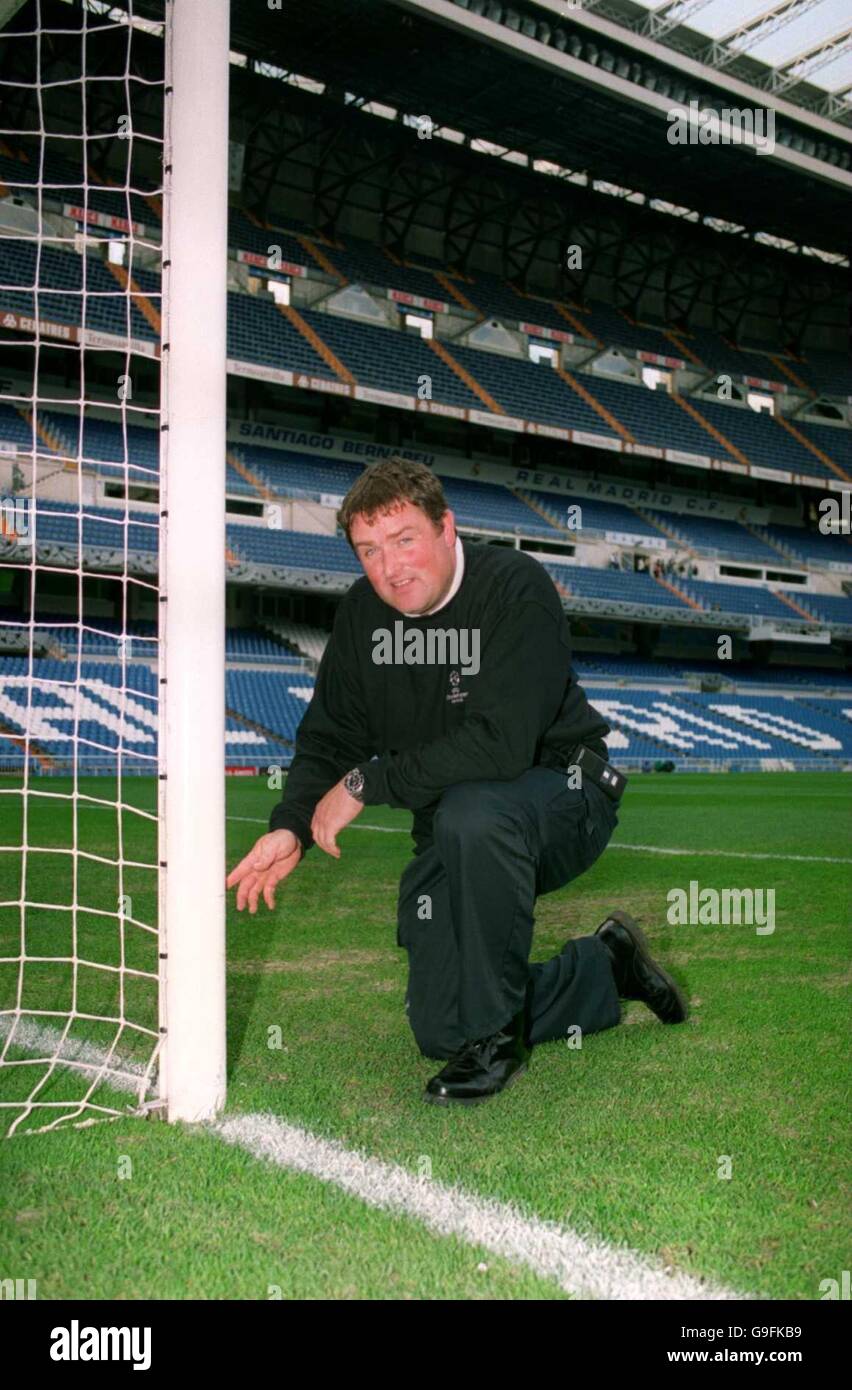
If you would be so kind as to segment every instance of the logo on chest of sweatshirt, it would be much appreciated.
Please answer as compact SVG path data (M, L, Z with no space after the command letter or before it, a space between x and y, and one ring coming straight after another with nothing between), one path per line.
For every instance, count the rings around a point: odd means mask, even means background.
M449 692L446 697L447 701L456 705L463 703L470 691L466 689L461 689L461 673L456 669L452 669L449 674Z
M402 620L394 622L393 632L387 628L376 628L372 634L373 641L372 660L376 664L452 666L455 676L478 674L480 667L480 628L406 628ZM460 699L466 698L467 691L458 694Z

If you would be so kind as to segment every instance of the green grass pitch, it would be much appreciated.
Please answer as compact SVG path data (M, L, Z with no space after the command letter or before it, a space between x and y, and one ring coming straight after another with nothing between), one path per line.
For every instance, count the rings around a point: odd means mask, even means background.
M689 992L693 1014L683 1027L664 1027L640 1003L625 1005L622 1026L585 1039L580 1050L557 1041L538 1047L519 1085L480 1107L440 1109L422 1104L421 1087L439 1065L420 1057L403 1012L407 957L395 944L396 890L412 841L365 827L408 828L409 816L384 808L367 808L342 836L339 862L314 849L279 893L277 911L237 914L228 895L228 1112L267 1112L417 1173L428 1158L433 1179L663 1258L672 1266L763 1297L820 1298L819 1284L848 1266L844 1149L847 1130L850 788L843 775L636 776L630 784L612 846L583 879L539 900L533 960L553 955L569 936L590 933L614 904L639 915L656 953ZM523 1267L426 1230L412 1219L378 1211L329 1184L261 1162L198 1129L122 1118L113 1122L4 1140L0 1146L0 1277L38 1279L38 1298L266 1298L271 1284L287 1298L564 1298L561 1288ZM71 948L71 920L52 905L78 901L77 953L105 965L121 960L115 920L85 909L115 910L119 889L132 898L135 917L153 920L154 878L150 871L79 859L29 851L27 898L27 939L31 955L60 955ZM775 889L775 932L759 936L752 925L671 926L666 894L692 880L704 887ZM227 782L229 867L248 851L277 797L259 776ZM45 850L73 843L71 804L32 796L27 813L26 842ZM71 999L71 968L30 962L23 975L24 1007L65 1009ZM20 937L21 855L1 854L0 956L17 953ZM116 814L80 807L76 843L93 856L115 857ZM120 976L89 967L78 970L76 1007L109 1010L119 1003ZM124 816L124 856L145 862L154 858L154 825ZM0 794L0 845L22 843L21 797ZM156 1022L151 985L127 979L124 1008L140 1021ZM129 931L124 962L143 971L154 964L155 939ZM19 1099L35 1068L0 1068L0 1100ZM14 1006L20 978L17 966L0 965L0 1010ZM59 1071L43 1098L64 1100L80 1091L80 1079ZM155 782L126 781L125 799L153 811ZM68 791L71 783L43 777L30 783L35 792ZM91 777L79 790L110 798L115 784ZM110 1041L114 1031L91 1027L74 1035ZM267 1046L277 1025L283 1046ZM732 1176L718 1176L726 1155Z

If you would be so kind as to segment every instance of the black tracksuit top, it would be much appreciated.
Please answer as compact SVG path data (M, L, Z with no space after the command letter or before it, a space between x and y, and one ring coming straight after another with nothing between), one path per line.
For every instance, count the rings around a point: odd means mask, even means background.
M400 612L380 599L366 576L359 578L342 598L318 672L313 697L301 721L284 794L270 816L270 829L292 829L306 852L314 842L309 828L317 801L351 769L359 766L365 775L364 804L385 804L414 811L414 841L430 837L432 816L443 790L457 783L475 780L512 780L533 766L565 767L579 742L606 757L607 722L589 703L572 670L569 626L553 581L538 560L515 549L463 541L463 579L454 597L434 614L417 617ZM380 664L374 659L386 632L385 654L403 656L422 641L424 654L443 658L434 664ZM455 635L468 643L457 650L440 644ZM478 640L478 672L473 673L475 644Z

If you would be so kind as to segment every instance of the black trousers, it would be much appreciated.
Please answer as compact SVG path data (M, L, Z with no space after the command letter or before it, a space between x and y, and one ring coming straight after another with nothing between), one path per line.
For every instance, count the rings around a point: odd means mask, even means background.
M397 943L408 951L409 975L405 1008L422 1055L448 1059L467 1041L484 1037L504 1026L527 1002L531 1043L563 1038L577 1024L584 1035L616 1025L620 1020L620 1006L607 950L594 934L569 941L561 953L547 961L529 965L536 897L565 885L588 869L604 850L617 823L616 805L586 778L582 789L570 787L567 773L537 766L511 781L470 781L446 789L433 817L432 840L421 841L400 879Z

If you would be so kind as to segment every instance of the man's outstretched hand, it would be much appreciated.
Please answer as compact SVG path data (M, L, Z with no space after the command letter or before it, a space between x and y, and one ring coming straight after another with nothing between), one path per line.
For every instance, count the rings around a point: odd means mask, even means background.
M261 836L250 851L231 872L226 879L226 888L238 887L236 905L239 912L248 904L251 915L256 913L260 893L271 910L275 905L275 886L293 871L302 856L302 847L296 835L290 830L280 829Z
M275 908L275 889L277 884L291 873L302 857L302 845L292 831L280 829L261 836L250 851L230 873L226 880L226 888L238 887L236 905L239 912L248 904L251 915L256 913L260 894L269 909ZM336 842L336 835L364 809L363 804L346 791L341 780L317 803L310 829L317 845L330 855L339 859L341 852Z

